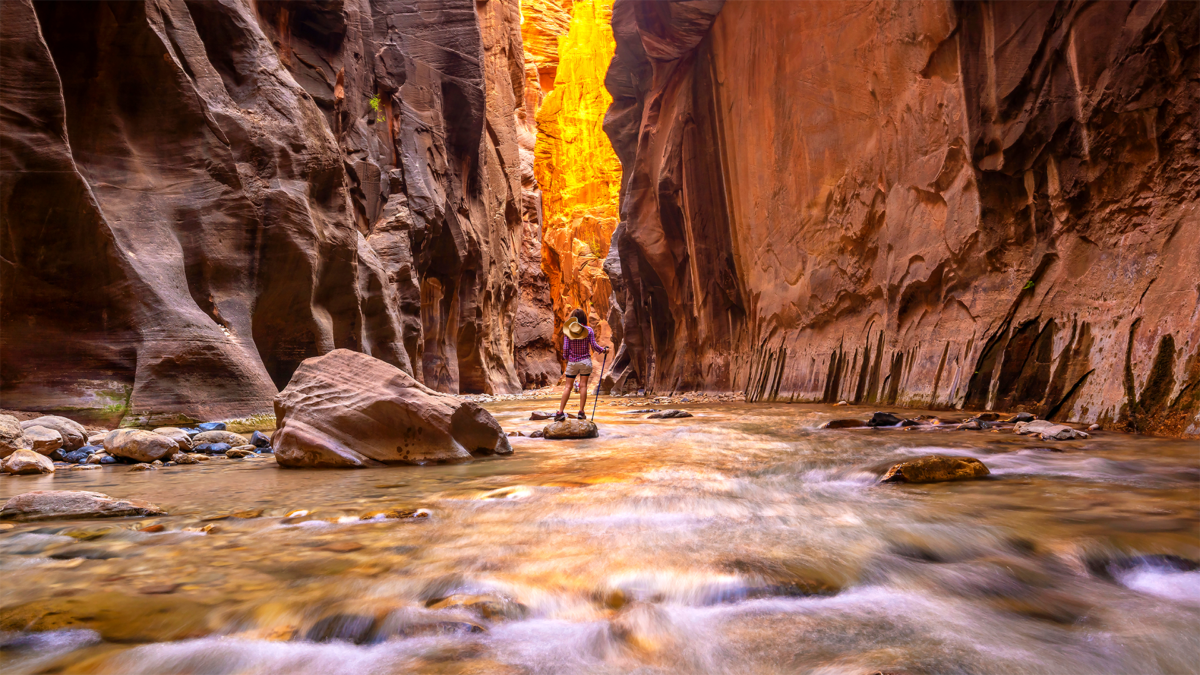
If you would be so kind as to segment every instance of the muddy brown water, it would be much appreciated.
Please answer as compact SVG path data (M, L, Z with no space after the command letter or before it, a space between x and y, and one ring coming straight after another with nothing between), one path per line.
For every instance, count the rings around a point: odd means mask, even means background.
M1188 562L1200 559L1200 453L1196 442L1101 433L1086 441L1044 442L993 431L814 430L824 419L870 416L866 408L760 404L680 405L696 417L649 421L605 400L599 408L600 439L566 442L514 437L515 455L458 465L333 471L279 469L271 459L221 460L136 474L122 467L0 479L0 498L36 489L82 489L153 501L172 515L153 519L24 523L0 532L0 662L4 673L226 674L441 673L1188 673L1200 665L1200 574ZM974 455L992 469L989 480L917 486L876 485L875 478L889 462L931 453ZM508 431L542 428L527 413L554 403L525 401L488 405ZM428 517L360 519L389 509Z

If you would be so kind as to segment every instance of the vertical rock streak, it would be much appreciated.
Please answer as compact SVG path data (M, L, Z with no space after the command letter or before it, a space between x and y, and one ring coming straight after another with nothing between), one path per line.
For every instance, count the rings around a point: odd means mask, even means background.
M611 261L629 369L656 389L741 389L750 400L836 401L938 407L1026 409L1057 418L1114 423L1144 432L1200 434L1200 206L1200 140L1194 103L1200 96L1197 4L1181 2L1088 3L1080 2L746 2L617 0L612 13L617 52L605 80L613 99L604 124L623 166L620 218Z
M15 0L3 3L3 129L0 353L3 406L65 410L106 423L228 417L264 411L303 359L343 347L366 352L405 370L438 391L511 392L521 387L514 361L513 317L517 314L523 194L517 113L525 100L518 0L324 0L317 2L151 0L70 5Z

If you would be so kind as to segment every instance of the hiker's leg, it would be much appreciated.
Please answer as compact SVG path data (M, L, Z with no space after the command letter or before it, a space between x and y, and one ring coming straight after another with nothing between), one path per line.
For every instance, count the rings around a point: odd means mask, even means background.
M586 407L587 397L587 388L589 377L589 375L580 375L579 378L580 400L580 412L584 412Z
M564 412L566 406L569 400L574 381L574 376L567 376L566 383L562 396L558 412Z

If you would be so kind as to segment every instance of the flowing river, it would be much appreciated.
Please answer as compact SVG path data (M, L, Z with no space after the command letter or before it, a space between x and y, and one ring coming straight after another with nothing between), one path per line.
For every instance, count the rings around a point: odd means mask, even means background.
M22 523L1 531L0 661L4 673L222 674L575 673L1188 673L1200 670L1200 451L1196 442L1099 432L1087 440L1041 442L1007 432L885 429L815 430L824 419L870 416L866 408L771 404L683 404L695 417L651 421L606 398L599 406L600 439L561 442L514 436L515 455L454 465L356 470L284 470L268 457L131 473L124 467L0 479L0 498L38 489L90 490L151 501L172 515L150 519ZM933 452L980 458L993 472L986 480L926 485L879 485L876 478L892 462ZM546 424L527 420L532 409L553 409L550 401L488 404L506 430L528 433Z

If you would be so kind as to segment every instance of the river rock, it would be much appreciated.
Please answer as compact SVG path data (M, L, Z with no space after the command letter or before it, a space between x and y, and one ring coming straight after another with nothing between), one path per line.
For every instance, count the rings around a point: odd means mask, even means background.
M28 426L24 430L26 440L33 451L46 456L50 456L53 452L63 447L63 436L57 431L50 428L39 426Z
M37 452L22 449L14 452L4 459L0 467L4 472L13 475L24 475L53 473L55 469L53 462L47 457Z
M95 464L97 465L102 463L102 459L110 456L105 452L98 452L94 453L86 458L85 463L90 465Z
M1085 439L1089 437L1087 433L1076 430L1069 426L1057 424L1043 420L1033 420L1035 421L1017 423L1014 428L1014 433L1021 435L1036 435L1042 440L1070 440L1078 438Z
M280 465L302 467L362 467L396 463L424 464L429 462L468 459L474 454L509 454L513 450L498 422L482 407L429 389L398 368L366 354L338 348L325 355L304 360L285 389L274 400L278 428L270 442Z
M247 444L248 440L245 437L235 433L222 430L215 430L211 431L205 431L191 438L193 445L217 443L223 443L235 447Z
M5 458L17 450L29 448L28 443L25 438L24 432L17 418L9 415L0 415L0 459Z
M179 446L176 440L150 431L131 429L119 429L109 433L105 440L104 448L108 454L117 457L123 457L140 462L151 462L169 456L179 450Z
M57 519L114 517L166 515L165 511L145 501L116 499L102 493L86 491L58 491L35 491L19 495L9 499L0 512L0 519L10 519L26 521Z
M224 453L233 447L227 443L201 443L195 445L193 449L195 453L202 453L208 455L224 455Z
M191 437L181 428L171 427L160 427L152 430L153 432L175 440L178 445L179 450L185 452L191 449L192 445Z
M106 431L91 433L88 437L86 443L87 445L103 447L105 438L111 431Z
M902 462L892 466L881 478L880 482L930 483L976 479L990 474L989 470L982 462L974 458L939 455L930 455Z
M1026 412L1018 412L1005 421L1009 423L1030 422L1037 418L1033 414Z
M988 427L986 424L975 418L972 418L957 426L957 429L962 430L982 430Z
M598 437L598 427L593 421L570 418L563 421L554 422L546 426L542 433L543 437L549 439L582 439Z
M985 412L977 414L973 418L981 421L988 422L998 421L1000 417L999 413L993 412Z
M132 472L150 471L157 470L158 467L149 463L143 463L137 463L131 466L129 470Z
M65 461L80 464L85 463L91 455L102 451L102 447L86 445L65 455Z
M251 445L258 448L265 448L270 446L270 438L259 431L254 431L251 436L250 441Z
M256 453L255 452L252 446L244 445L239 447L229 449L224 453L226 457L233 459L243 459Z
M170 457L171 461L178 465L185 465L196 464L200 461L190 454L182 452L177 452Z
M672 409L654 413L648 415L647 419L668 419L692 417L693 415L689 412L677 409Z
M868 427L894 426L901 423L902 419L890 413L882 412L875 412L867 423Z
M88 434L82 425L65 417L49 415L20 422L22 428L27 430L31 427L40 426L59 432L63 440L63 447L69 452L85 445Z
M866 422L861 420L845 419L836 419L824 422L817 427L819 429L843 429L861 427L866 426Z
M197 424L197 428L202 432L215 431L222 431L226 430L226 425L222 422L209 422Z
M531 413L529 420L546 420L551 419L557 414L553 411L535 411Z

